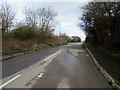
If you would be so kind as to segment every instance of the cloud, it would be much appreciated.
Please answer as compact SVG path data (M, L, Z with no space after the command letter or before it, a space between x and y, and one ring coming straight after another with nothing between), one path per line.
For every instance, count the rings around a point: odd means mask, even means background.
M81 37L82 40L85 40L85 36L86 37L84 32L82 31L84 30L82 30L78 27L73 24L69 24L67 25L63 27L63 26L60 28L56 28L56 34L59 34L59 32L65 33L70 36L77 36Z
M56 29L55 33L58 34L60 33L58 32L63 32L70 36L80 36L82 40L85 40L85 35L83 31L84 30L79 29L81 28L76 25L81 21L79 21L79 17L83 14L82 13L79 7L81 7L85 5L87 3L85 2L78 2L80 3L76 2L52 2L48 3L31 3L27 5L31 6L35 6L37 8L42 7L46 6L45 7L49 6L53 7L54 11L56 11L58 14L56 18L57 22L58 20L59 26L56 27Z
M87 2L91 0L73 0L75 1L71 0L4 0L2 1L13 2Z
M83 31L84 30L79 29L81 28L76 25L82 21L77 20L79 19L79 18L82 14L81 9L80 11L80 7L85 6L83 5L87 4L88 0L78 0L76 1L80 1L79 2L75 2L76 0L73 1L73 0L72 0L72 2L70 0L66 0L62 2L56 2L57 0L53 2L43 2L43 0L42 1L38 0L40 1L34 0L5 0L8 1L11 3L15 3L15 4L18 8L17 14L17 18L19 21L25 18L24 17L23 11L25 6L36 9L41 7L45 7L49 6L53 7L54 11L56 11L58 14L56 18L56 20L57 20L59 24L56 28L56 29L55 33L58 34L59 32L63 32L69 35L70 36L80 36L82 39L83 40L85 39L85 35ZM62 1L62 0L58 0L60 1Z

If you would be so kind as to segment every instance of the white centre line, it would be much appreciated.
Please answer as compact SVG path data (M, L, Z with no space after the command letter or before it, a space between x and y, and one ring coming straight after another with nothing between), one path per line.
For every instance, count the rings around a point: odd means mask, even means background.
M56 52L51 55L40 62L41 63L45 62L49 59L54 56L58 53L62 51L60 50Z
M0 90L1 89L16 79L22 75L20 74L18 75L6 82L0 86Z

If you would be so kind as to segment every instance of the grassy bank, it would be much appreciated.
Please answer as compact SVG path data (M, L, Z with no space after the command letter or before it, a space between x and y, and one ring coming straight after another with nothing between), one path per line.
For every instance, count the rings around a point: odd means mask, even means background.
M21 50L23 49L19 49L9 50L4 50L2 51L2 55L9 55L10 54L23 52L30 51L36 51L40 49L50 47L48 46L33 46L33 47L25 49Z
M93 48L97 46L96 44L85 43L84 41L83 46L84 46L88 48Z
M58 44L50 46L49 45L47 46L33 46L33 47L22 50L18 49L14 50L8 50L2 51L2 55L7 55L11 54L24 52L31 51L32 52L33 51L37 51L41 49L52 47L63 45L64 45L68 44L66 43L62 44Z
M83 46L84 46L88 48L92 48L99 47L106 52L106 53L116 57L120 58L120 52L118 51L114 51L111 49L106 49L102 47L100 47L100 46L96 44L86 43L84 41Z
M10 54L23 52L30 51L36 51L40 49L51 47L57 46L60 45L66 44L67 42L63 40L59 40L58 38L52 38L38 39L24 40L25 41L12 38L8 39L4 38L6 39L3 38L2 47L3 45L2 49L2 53L1 51L2 55L6 55Z
M96 59L100 65L101 66L105 69L110 76L112 76L117 84L120 85L120 71L119 73L120 65L120 58L118 54L118 56L116 55L112 55L111 52L110 52L107 50L106 50L103 48L97 45L92 44L88 43L83 43L83 46L89 49L89 50L93 55Z

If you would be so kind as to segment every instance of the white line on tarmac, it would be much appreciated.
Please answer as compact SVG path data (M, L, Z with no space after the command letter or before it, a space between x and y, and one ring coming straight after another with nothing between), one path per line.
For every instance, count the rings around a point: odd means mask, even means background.
M39 77L42 77L43 73L40 73L41 74L37 76Z
M62 51L60 50L56 52L50 56L41 61L40 63L46 62L46 61L58 53Z
M0 90L7 85L15 80L21 76L21 74L20 74L16 76L4 83L5 84L0 85ZM45 62L52 57L61 52L61 50L60 50L56 52L50 56L46 58L42 61L41 62L41 63ZM38 78L43 76L43 73L40 73L40 75L38 75Z
M20 74L18 75L6 82L0 86L0 90L1 89L16 79L22 75Z

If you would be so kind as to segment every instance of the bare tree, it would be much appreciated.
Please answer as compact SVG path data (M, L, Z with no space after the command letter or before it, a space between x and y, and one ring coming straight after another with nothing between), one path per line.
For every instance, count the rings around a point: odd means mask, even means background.
M2 30L2 17L1 19L2 16L0 12L0 30Z
M51 28L55 26L55 23L57 23L55 19L55 18L57 15L58 14L54 11L53 10L52 8L48 6L47 8L43 7L44 8L40 8L36 11L38 11L38 23L40 28L43 28L45 34L46 33L51 29L49 28Z
M28 8L25 7L25 9L24 13L26 18L26 22L28 26L33 27L35 27L37 24L37 17L36 10L35 10Z
M7 3L2 3L1 5L0 12L1 24L2 28L2 32L8 32L8 29L12 24L15 17L15 13L12 8L11 5L10 5Z

